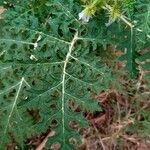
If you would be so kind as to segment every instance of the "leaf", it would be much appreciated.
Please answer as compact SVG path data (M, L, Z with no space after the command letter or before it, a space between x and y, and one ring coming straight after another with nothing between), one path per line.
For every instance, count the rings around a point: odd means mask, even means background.
M137 60L139 64L141 69L144 73L144 77L147 82L148 80L148 87L150 87L150 51L148 50L147 50L144 52L143 53Z
M82 31L86 28L76 18L79 7L78 4L72 1L45 1L47 0L38 2L34 1L28 2L23 1L8 9L4 15L5 19L1 22L2 26L0 33L0 55L0 64L2 72L0 80L2 85L0 89L2 94L0 96L1 106L1 128L3 129L6 124L8 125L2 138L8 140L1 140L3 145L8 143L11 141L11 137L16 140L19 146L23 148L24 146L24 140L36 132L40 134L50 128L55 131L55 135L48 140L47 147L50 147L53 143L58 142L61 144L61 149L73 149L73 145L69 142L71 138L75 138L79 144L80 140L80 134L69 126L71 122L76 122L80 127L84 128L88 126L88 123L84 117L83 112L88 111L93 112L101 109L99 105L94 99L93 94L106 89L108 86L111 74L107 66L101 63L94 51L98 46L103 44L103 41L99 40L93 40L92 36L86 31L86 36L82 36ZM37 119L30 116L28 112L30 110L38 110L39 114L39 118ZM8 104L3 97L3 96L11 94L11 90L15 90L16 94L14 92L12 98L8 96ZM19 122L18 129L15 124L19 120L18 116L22 117L21 122ZM32 130L36 130L33 132L26 130L27 127ZM9 71L11 76L7 77L6 75ZM23 132L19 132L20 128L24 128ZM10 109L3 109L7 106L10 106ZM27 122L23 120L34 119ZM77 108L79 108L80 112L77 112Z
M150 41L150 35L149 37L150 33L150 1L148 0L138 0L136 3L135 7L136 9L135 18L134 18L137 23L136 26L136 30L137 28L136 32L137 44L138 48L144 47L146 43ZM140 14L139 12L140 10Z

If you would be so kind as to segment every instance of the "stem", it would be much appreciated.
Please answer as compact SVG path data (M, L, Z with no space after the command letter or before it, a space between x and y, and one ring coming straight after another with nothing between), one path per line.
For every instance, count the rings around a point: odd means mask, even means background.
M66 56L66 58L64 62L63 72L62 83L62 101L61 99L62 103L62 109L61 107L62 113L62 121L63 135L63 141L65 145L65 140L64 136L65 132L65 83L66 73L66 69L70 56L71 58L71 53L76 42L78 36L78 32L76 32L74 37L70 44L68 52Z

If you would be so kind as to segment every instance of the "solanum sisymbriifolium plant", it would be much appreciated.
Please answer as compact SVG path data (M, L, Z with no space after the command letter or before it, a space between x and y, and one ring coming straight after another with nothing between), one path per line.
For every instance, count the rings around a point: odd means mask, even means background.
M7 144L15 141L20 149L27 149L25 141L34 135L43 133L50 129L54 131L55 135L49 138L46 145L46 149L50 149L51 145L57 141L60 145L60 149L65 150L71 150L75 148L71 143L71 138L76 139L77 145L81 142L79 133L69 125L74 122L81 128L88 128L88 122L84 117L83 113L87 111L92 113L101 110L100 105L94 98L94 95L109 88L109 85L113 77L111 70L107 64L102 63L101 52L110 43L120 50L124 51L124 55L119 59L127 62L126 66L131 76L136 76L137 68L136 59L142 60L141 67L147 71L149 68L149 62L145 61L150 58L149 53L145 54L140 57L140 49L149 45L150 32L149 28L150 22L150 4L149 0L139 0L135 1L129 0L85 0L81 1L77 0L11 0L2 1L0 3L6 10L2 15L0 22L0 114L0 149L4 149ZM31 115L31 112L36 112L36 115Z

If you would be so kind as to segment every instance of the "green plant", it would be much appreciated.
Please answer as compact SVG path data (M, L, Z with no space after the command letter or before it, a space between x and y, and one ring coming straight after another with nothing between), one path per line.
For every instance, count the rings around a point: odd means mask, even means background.
M83 8L80 1L70 0L35 0L29 1L7 0L0 3L7 9L2 15L0 33L0 115L1 119L0 124L0 146L2 150L5 145L14 140L15 140L21 150L25 148L24 141L36 133L40 134L50 128L55 131L55 135L48 140L47 145L47 149L55 142L61 143L61 149L68 150L73 149L73 145L69 142L72 138L76 139L77 143L80 143L80 134L70 127L71 122L75 122L80 127L84 128L89 125L83 115L84 111L90 111L91 113L100 109L98 102L94 99L94 95L103 90L109 89L109 84L113 78L111 71L107 65L102 62L101 53L109 44L113 44L119 49L126 50L124 55L119 59L127 61L127 67L131 76L136 76L136 64L135 60L138 59L140 49L149 45L149 28L150 14L149 8L150 4L149 0L137 0L133 6L133 1L125 0L122 6L118 8L121 1L104 0L103 2L99 0L94 0L84 1L91 12L86 11L90 17L87 24L85 24L77 18ZM38 116L29 115L31 111L37 111ZM146 70L149 69L149 65L146 65ZM130 21L125 16L130 17ZM109 21L109 26L105 24ZM135 20L138 23L134 24ZM140 9L143 11L139 13ZM143 19L142 24L140 21Z

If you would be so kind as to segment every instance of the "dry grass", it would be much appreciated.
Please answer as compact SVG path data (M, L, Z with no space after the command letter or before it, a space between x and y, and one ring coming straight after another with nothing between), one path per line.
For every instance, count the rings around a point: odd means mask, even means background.
M97 100L100 101L103 109L103 112L99 112L96 114L92 116L88 116L88 119L91 124L89 129L85 130L82 135L83 141L82 139L83 144L81 144L78 148L78 150L150 150L150 140L139 137L136 133L132 134L130 134L123 129L125 129L129 126L133 124L134 124L134 119L132 116L133 114L132 105L130 102L130 98L125 97L115 91L110 91L101 93L97 96ZM125 112L124 113L122 117L121 112Z

